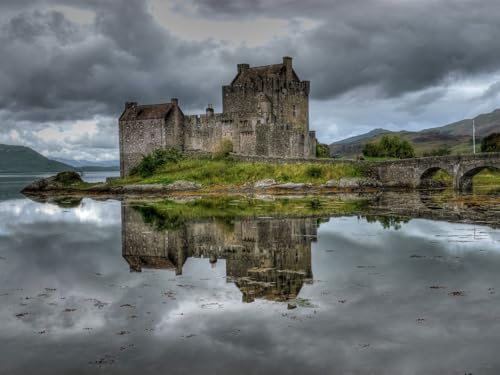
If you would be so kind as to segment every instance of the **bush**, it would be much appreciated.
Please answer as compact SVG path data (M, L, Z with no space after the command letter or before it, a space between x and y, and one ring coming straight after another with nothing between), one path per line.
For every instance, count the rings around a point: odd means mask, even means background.
M413 147L407 140L403 140L396 136L391 136L385 135L378 142L374 143L368 143L364 146L363 151L363 156L374 157L390 157L402 159L407 158L411 158L415 157L415 152Z
M223 159L228 157L229 155L233 150L233 144L231 140L227 139L223 139L218 146L216 150L213 155L214 160L215 159Z
M306 175L309 177L314 178L318 178L322 177L323 173L323 171L321 167L312 165L312 166L307 167L306 171Z
M316 145L316 157L319 158L330 158L330 150L328 144L318 143Z
M425 157L434 156L444 156L449 155L451 154L451 150L449 146L448 145L444 145L436 149L426 152L423 153L424 158Z
M58 182L64 185L69 185L78 184L83 182L80 175L76 172L72 171L65 171L57 174L54 179Z
M147 177L152 176L158 167L165 164L170 163L177 163L182 157L181 153L177 150L172 148L168 148L164 149L158 149L154 150L151 154L145 155L137 166L131 171L131 175L139 175L142 177Z
M500 152L500 133L492 133L482 139L481 146L481 152Z

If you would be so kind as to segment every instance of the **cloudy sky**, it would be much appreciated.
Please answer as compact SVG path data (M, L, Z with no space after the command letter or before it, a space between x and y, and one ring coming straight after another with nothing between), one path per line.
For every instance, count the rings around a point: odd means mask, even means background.
M493 0L193 0L0 0L0 143L28 145L49 156L92 160L117 159L117 119L125 101L133 99L143 103L168 101L172 97L178 97L185 113L198 113L210 102L221 110L221 85L230 82L236 71L236 64L244 62L253 65L279 63L284 55L293 56L295 69L302 80L311 80L310 122L320 141L327 143L378 128L413 130L440 125L500 108L500 2Z

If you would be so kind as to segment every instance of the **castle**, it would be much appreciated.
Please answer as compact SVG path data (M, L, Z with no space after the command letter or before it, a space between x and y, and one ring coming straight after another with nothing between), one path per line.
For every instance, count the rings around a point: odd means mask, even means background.
M206 258L214 266L219 259L225 259L226 273L226 281L234 283L242 293L242 302L251 302L258 298L277 301L285 301L296 298L305 283L311 283L313 278L311 260L311 244L316 241L317 236L318 218L238 218L228 222L215 219L193 219L168 229L160 229L154 225L154 213L122 202L122 255L128 264L131 272L140 272L144 269L161 269L170 270L181 276L186 261L190 258ZM144 217L148 217L147 224Z
M146 155L159 148L172 147L184 152L216 152L225 140L231 141L233 153L248 156L291 158L314 158L316 145L315 131L309 131L309 105L308 100L310 85L309 81L300 81L292 66L292 57L283 57L282 64L252 67L247 64L238 64L236 76L230 84L222 87L222 97L223 109L222 113L216 113L210 104L206 109L206 113L201 115L184 115L176 98L169 103L146 105L139 105L135 102L127 102L119 121L120 167L122 177L129 175L133 167Z

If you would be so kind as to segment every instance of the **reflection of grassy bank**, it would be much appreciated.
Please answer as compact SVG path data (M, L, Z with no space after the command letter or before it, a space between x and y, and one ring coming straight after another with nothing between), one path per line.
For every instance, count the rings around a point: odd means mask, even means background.
M440 170L436 172L432 178L432 181L440 185L440 186L447 187L453 186L453 177L445 171L444 170Z
M497 193L500 192L500 171L494 170L486 169L476 175L473 179L473 185L474 193L485 194ZM432 178L433 184L434 182L437 186L448 187L453 187L453 177L443 170L439 170Z
M134 207L141 212L145 222L152 224L159 229L174 228L189 220L212 218L210 219L230 220L236 218L255 217L297 217L350 214L359 212L367 207L369 201L362 199L356 199L342 200L338 198L320 197L283 198L266 200L243 197L219 196L221 197L208 197L185 201L164 200L157 202L148 202Z
M339 179L343 177L361 177L362 173L357 166L347 163L328 165L308 163L294 164L275 164L259 162L243 162L226 159L221 160L205 159L182 159L177 162L167 163L157 168L153 176L144 178L136 176L116 181L112 184L118 185L139 183L152 184L168 184L181 179L198 183L205 187L226 186L239 186L265 179L274 179L278 182L306 182L316 184L320 184L332 179Z

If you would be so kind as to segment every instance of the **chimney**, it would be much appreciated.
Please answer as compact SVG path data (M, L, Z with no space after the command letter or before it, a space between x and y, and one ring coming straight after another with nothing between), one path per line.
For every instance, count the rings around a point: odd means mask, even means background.
M292 57L286 56L284 56L283 59L283 66L285 67L286 73L286 79L287 81L291 81L293 76L292 59Z
M171 98L171 104L174 104L172 105L177 106L178 104L178 99L176 98Z
M214 113L214 111L212 105L213 104L208 104L206 110L206 116L209 117L213 117Z
M244 71L249 69L249 64L238 64L237 67L238 73L240 73Z

